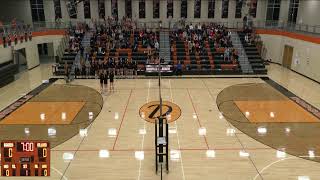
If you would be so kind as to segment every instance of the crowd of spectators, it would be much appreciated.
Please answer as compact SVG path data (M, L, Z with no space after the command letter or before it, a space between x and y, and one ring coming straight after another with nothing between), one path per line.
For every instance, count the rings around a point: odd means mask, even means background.
M197 53L201 56L207 53L207 49L205 47L205 43L206 41L214 43L214 49L225 48L224 57L224 61L230 61L233 57L237 58L237 53L232 44L231 37L231 32L227 30L227 28L222 25L212 23L208 25L202 24L204 25L198 24L194 26L191 24L187 25L183 28L172 31L171 38L171 43L178 40L181 41L185 41L188 46L189 54L193 54ZM173 51L173 48L170 49Z

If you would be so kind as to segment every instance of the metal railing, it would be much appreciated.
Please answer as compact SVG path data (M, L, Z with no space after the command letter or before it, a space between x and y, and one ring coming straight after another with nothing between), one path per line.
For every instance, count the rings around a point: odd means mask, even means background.
M161 23L161 27L168 30L182 28L186 25L189 24L195 25L198 24L204 25L202 24L208 25L213 23L222 25L228 28L239 29L243 28L243 21L197 21L199 22L184 20L170 20L162 22L160 21L143 21L138 20L134 21L134 25L136 29L141 29L145 28L154 29L159 29ZM296 23L292 23L279 21L252 21L253 28L258 29L275 29L299 33L314 35L320 35L320 25L312 25ZM87 23L91 27L93 27L93 23L91 20L85 21L71 20L73 21L49 22L37 22L30 25L32 31L44 31L52 29L66 29L70 27L74 26L79 23ZM14 30L11 25L5 25L0 28L6 32L11 32ZM104 23L101 21L97 21L98 24ZM19 22L17 26L22 26Z

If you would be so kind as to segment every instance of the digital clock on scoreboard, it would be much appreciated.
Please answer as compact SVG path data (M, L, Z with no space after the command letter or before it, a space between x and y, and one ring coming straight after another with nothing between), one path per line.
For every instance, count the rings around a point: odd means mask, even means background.
M50 147L49 142L45 141L5 141L1 143L1 172L2 176L50 176Z

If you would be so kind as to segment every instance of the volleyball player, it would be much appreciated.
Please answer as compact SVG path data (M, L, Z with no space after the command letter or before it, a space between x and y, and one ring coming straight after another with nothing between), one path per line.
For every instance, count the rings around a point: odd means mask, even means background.
M123 71L124 77L125 78L127 78L128 72L128 61L125 57L124 61L125 60L123 63L123 70L124 72Z
M105 76L103 72L101 70L99 74L100 86L100 91L102 95L103 93L104 87L104 83L105 77L103 76Z
M133 79L133 65L131 60L130 61L129 60L127 64L128 74L131 79L132 77Z
M113 58L109 59L109 63L108 61L109 65L109 73L112 72L113 72L114 75L115 71L115 62Z
M109 69L109 65L107 59L104 59L104 61L102 67L104 73L106 74Z
M120 76L123 77L124 75L124 71L123 73L124 69L124 61L121 57L121 59L119 63L120 72Z
M137 76L137 62L135 61L133 61L133 68L134 76Z
M115 64L116 71L116 75L119 76L120 76L120 62L118 58L118 62L117 60Z
M112 70L109 75L110 83L110 91L114 91L114 73Z
M109 75L108 70L105 74L104 72L104 89L107 93L108 87L108 73Z

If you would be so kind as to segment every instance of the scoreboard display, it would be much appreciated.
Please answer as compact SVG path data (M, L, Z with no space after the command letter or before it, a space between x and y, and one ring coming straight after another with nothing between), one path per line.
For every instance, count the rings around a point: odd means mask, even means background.
M5 141L1 143L1 175L4 176L50 176L50 147L49 142L45 141Z

